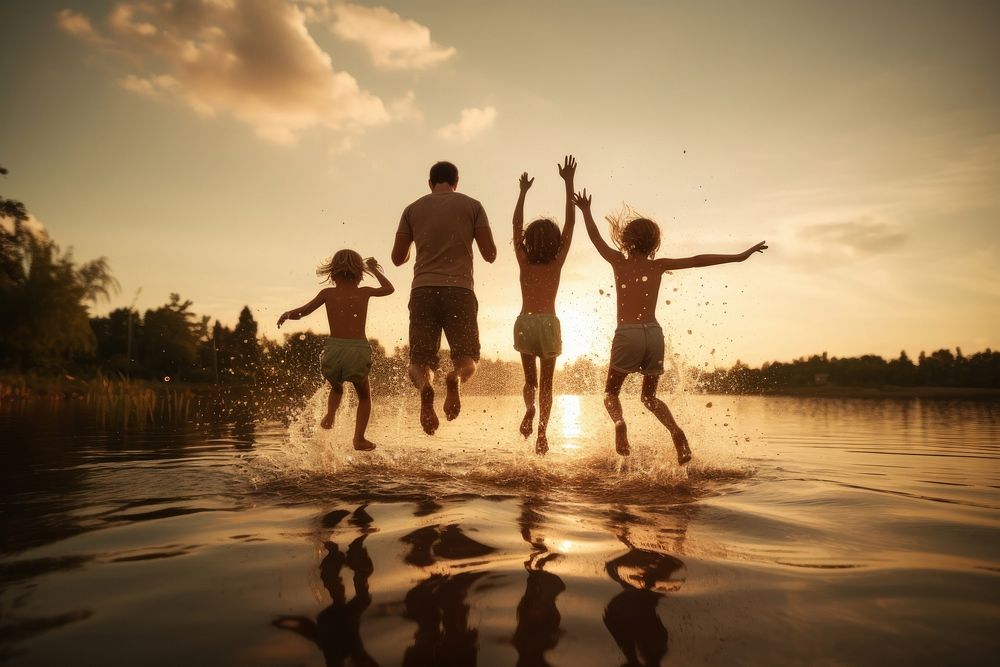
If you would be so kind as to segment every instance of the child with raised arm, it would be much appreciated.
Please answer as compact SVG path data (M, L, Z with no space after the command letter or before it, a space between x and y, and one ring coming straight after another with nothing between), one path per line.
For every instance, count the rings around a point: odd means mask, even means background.
M361 259L361 255L350 249L339 250L329 261L317 267L316 273L335 286L322 289L315 298L303 306L283 313L277 323L279 328L288 319L297 320L311 313L323 304L326 308L331 336L327 341L321 363L322 374L331 384L327 413L319 424L325 429L332 428L337 410L343 397L343 381L351 382L359 399L353 445L356 450L366 451L374 449L376 445L365 438L365 433L371 411L369 376L372 363L371 350L365 331L369 298L392 295L394 288L374 258ZM379 283L379 287L359 287L364 273L372 275Z
M555 300L564 263L571 243L575 220L575 209L573 203L573 182L576 166L574 156L568 155L557 169L565 184L565 223L561 233L555 222L545 218L535 219L525 230L523 212L526 193L533 183L526 172L521 175L519 182L520 190L513 217L513 242L519 267L522 307L514 326L514 347L521 355L525 380L523 394L526 410L519 430L526 439L531 433L535 409L535 393L538 388L539 419L535 450L539 454L544 454L548 449L546 432L552 404L552 385L556 359L562 350L560 323L555 313ZM540 382L536 361L540 369Z
M639 217L626 221L628 210L617 218L609 216L612 239L619 250L612 249L603 239L591 214L591 198L585 191L574 195L574 202L583 213L588 234L601 256L612 265L617 296L617 326L613 340L605 394L605 406L615 425L617 452L624 456L630 453L629 444L619 396L623 381L629 373L638 372L644 375L640 400L670 432L680 465L691 460L691 452L685 434L675 421L667 405L656 396L659 375L663 374L664 342L662 330L654 317L662 274L667 271L744 261L756 252L763 252L767 247L763 241L738 254L709 254L677 259L665 258L653 259L661 241L659 227L651 220Z

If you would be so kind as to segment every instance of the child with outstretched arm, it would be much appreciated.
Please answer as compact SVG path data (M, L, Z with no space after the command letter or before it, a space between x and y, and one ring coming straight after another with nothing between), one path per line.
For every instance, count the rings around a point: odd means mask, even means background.
M615 425L617 452L625 457L630 451L619 395L624 380L629 373L638 372L644 375L640 400L670 432L680 465L691 460L691 452L685 434L675 421L667 405L656 396L659 375L663 374L664 342L662 330L654 317L662 275L668 271L744 261L757 252L768 249L763 241L738 254L709 254L677 259L667 258L653 259L660 243L660 231L656 223L640 216L627 221L625 213L617 218L609 217L612 239L618 249L613 249L603 240L591 213L591 198L585 191L574 195L574 203L582 210L588 234L600 255L612 265L617 296L617 326L613 340L605 394L605 406Z
M335 285L321 290L316 297L302 307L282 313L277 323L279 328L288 319L297 320L313 312L321 305L325 305L331 337L327 340L321 364L322 373L331 385L327 413L319 424L325 429L332 428L337 410L343 397L343 382L347 381L353 385L358 398L358 405L353 445L356 450L366 451L374 449L376 445L365 438L365 434L371 411L369 376L372 363L371 350L365 331L369 298L392 295L394 288L374 258L361 259L361 255L352 250L344 249L339 251L327 262L318 267L316 273ZM379 287L360 287L364 272L372 275L379 283Z
M519 430L526 439L531 433L535 409L535 394L538 389L539 419L535 450L539 454L547 453L548 447L546 431L552 404L552 385L556 359L562 352L561 327L555 312L555 300L563 267L571 243L575 220L575 209L573 203L573 182L576 166L574 156L568 155L557 169L565 184L565 222L561 233L555 222L546 218L535 219L525 230L523 212L526 193L534 181L523 172L519 181L520 190L513 217L513 242L519 267L522 307L514 326L514 347L521 355L525 380L523 394L526 410Z

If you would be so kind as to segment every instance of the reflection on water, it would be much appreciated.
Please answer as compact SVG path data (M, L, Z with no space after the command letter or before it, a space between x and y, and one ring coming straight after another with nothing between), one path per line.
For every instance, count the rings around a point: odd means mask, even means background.
M688 470L677 470L657 424L639 412L632 416L635 455L627 462L615 456L598 397L558 397L550 430L550 454L538 459L517 432L520 399L468 399L462 418L430 438L414 433L412 405L386 406L372 428L382 447L367 457L349 450L349 433L315 429L319 401L288 427L243 416L231 422L126 435L89 430L71 415L0 413L0 523L0 661L16 664L466 665L922 663L986 663L1000 648L995 629L1000 617L1000 408L996 403L712 398L679 396L670 404L689 433L698 459Z

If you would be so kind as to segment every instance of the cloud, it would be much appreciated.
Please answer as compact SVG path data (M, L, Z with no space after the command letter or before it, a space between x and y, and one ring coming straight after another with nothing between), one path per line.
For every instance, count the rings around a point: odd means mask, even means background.
M342 3L332 7L333 21L331 28L332 32L342 39L360 44L368 51L377 67L388 69L405 69L422 70L439 64L451 58L457 51L452 47L444 47L433 42L428 28L412 20L403 19L400 15L383 7L370 7L348 3Z
M105 35L97 32L88 18L66 9L57 14L57 25L68 33L113 53L124 53L137 69L121 79L123 87L139 94L175 98L204 115L228 114L254 128L258 136L281 143L293 143L300 132L318 126L353 133L389 122L394 117L380 98L361 88L350 73L334 70L330 58L307 32L307 19L324 8L321 2L302 0L295 4L284 0L187 0L183 2L153 3L136 0L118 3L107 15Z
M907 235L895 225L886 222L866 219L810 225L799 230L799 237L824 247L831 248L853 256L865 257L889 252L899 247L906 241Z
M469 141L494 125L498 111L492 106L481 108L467 108L462 110L459 121L437 129L438 135L446 140L464 143Z

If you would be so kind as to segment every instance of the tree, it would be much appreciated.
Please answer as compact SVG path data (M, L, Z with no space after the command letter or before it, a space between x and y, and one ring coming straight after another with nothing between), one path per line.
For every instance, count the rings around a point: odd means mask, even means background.
M142 362L147 369L158 376L175 378L192 376L197 369L199 334L201 323L193 321L194 315L189 309L192 304L190 300L181 302L179 294L171 293L169 303L154 310L147 310L143 319Z

